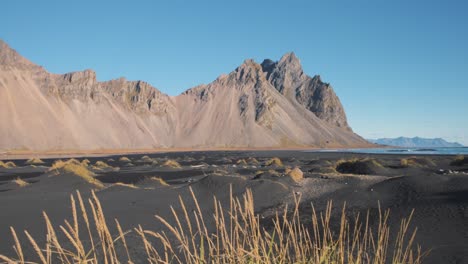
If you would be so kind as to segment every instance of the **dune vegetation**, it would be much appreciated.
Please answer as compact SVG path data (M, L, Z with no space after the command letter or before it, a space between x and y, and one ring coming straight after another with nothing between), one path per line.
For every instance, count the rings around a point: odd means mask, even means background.
M468 159L463 155L459 155L457 156L456 156L454 160L450 163L450 165L455 166L462 166L466 164L468 164Z
M272 158L267 161L266 160L265 166L273 166L282 167L283 165L282 161L280 161L282 160L276 157L275 157L273 158Z
M162 186L169 186L169 184L163 179L159 177L151 177L149 180L157 183L161 185Z
M366 158L364 159L360 159L340 160L338 161L335 168L337 172L341 173L350 174L360 174L364 175L369 174L375 174L377 169L378 170L383 168L383 166L377 160L373 159Z
M70 173L74 175L78 176L82 178L89 183L95 185L95 186L101 188L105 186L98 180L94 178L94 173L92 172L85 166L80 162L75 159L71 159L67 161L65 161L59 160L55 161L51 167L50 166L49 171L54 172L55 172L60 175L60 172L66 173Z
M30 185L30 183L29 183L18 177L19 178L17 178L13 180L12 179L12 183L13 183L20 187L24 187Z
M165 161L162 166L166 167L177 168L181 168L181 166L176 160L172 160L170 159L166 161Z
M38 158L32 158L28 160L25 163L25 164L30 165L41 165L45 163L40 159Z
M126 163L131 163L131 160L129 158L125 157L120 157L119 160L119 162Z
M300 169L299 167L296 167L292 169L287 168L285 172L288 177L292 179L292 180L296 182L300 182L304 177L303 173Z
M134 263L135 255L143 254L146 263L325 263L402 263L413 264L422 262L423 252L414 245L415 231L409 231L409 225L412 214L401 222L399 230L391 230L388 223L389 211L380 211L376 229L369 224L369 216L348 218L343 207L339 225L334 230L331 226L333 209L331 201L323 213L312 212L310 223L304 224L299 208L300 197L296 197L293 208L286 208L271 219L271 229L262 228L259 215L254 212L254 202L252 192L248 190L240 199L232 196L227 209L214 197L215 210L213 215L204 215L196 197L190 188L195 210L188 210L185 201L180 197L181 211L173 210L173 219L169 220L157 215L155 219L165 225L165 230L148 230L140 226L125 231L116 218L115 229L106 220L99 198L93 193L86 204L79 192L71 196L72 222L65 221L65 225L58 228L52 225L46 212L42 213L46 222L47 242L41 247L28 231L24 231L29 241L20 241L15 228L11 228L16 256L11 258L0 254L0 259L8 263L33 263L23 253L29 248L33 249L41 263L47 264L59 262L66 263ZM129 233L133 233L142 242L140 247L129 250L126 238ZM213 217L215 225L214 230L207 227L206 223L207 217ZM390 234L396 234L394 243L390 243ZM66 236L57 236L59 230ZM117 230L113 235L110 230Z
M0 168L12 168L16 167L16 164L14 162L10 161L6 162L6 163L2 161L0 161Z

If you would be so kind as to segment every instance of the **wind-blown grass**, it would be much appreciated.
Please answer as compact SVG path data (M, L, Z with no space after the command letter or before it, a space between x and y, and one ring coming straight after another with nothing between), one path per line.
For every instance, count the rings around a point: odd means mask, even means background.
M20 187L24 187L30 185L30 183L29 183L18 177L19 178L17 178L13 180L12 179L12 183L13 183L19 186Z
M71 160L65 161L59 160L55 161L53 165L49 169L49 171L54 171L58 173L56 174L65 173L71 173L82 178L89 183L101 188L105 186L98 180L94 178L94 173L90 171L87 167L78 161L74 159L69 159Z
M177 168L181 168L181 166L177 161L169 159L170 160L165 161L162 166L166 167Z
M193 191L190 189L195 210L188 209L185 202L180 198L181 212L171 208L174 219L170 220L156 215L156 219L164 225L166 230L151 231L140 226L124 232L117 219L115 222L117 233L112 234L99 200L93 192L87 206L78 191L76 196L71 195L72 222L65 221L58 229L52 225L47 214L43 214L46 223L47 237L46 243L42 248L26 230L29 245L36 253L41 263L47 264L59 262L64 263L133 263L134 257L128 248L126 235L133 231L142 241L141 249L135 248L131 252L140 255L144 255L148 263L318 263L371 263L375 264L392 263L401 263L412 264L421 263L423 254L419 248L415 249L414 245L415 231L408 230L412 213L408 219L403 219L398 230L390 230L388 223L389 211L379 211L376 230L371 227L368 214L363 218L358 215L351 219L347 217L345 207L342 211L338 228L332 228L332 202L322 214L312 210L310 224L303 224L298 196L293 207L275 215L271 220L271 228L265 229L261 223L259 215L254 212L254 202L252 192L247 190L242 198L233 197L231 191L231 198L227 209L214 197L214 215L204 215ZM10 228L15 244L16 258L0 255L0 259L9 263L29 263L23 253L26 242L19 240L15 228ZM210 229L206 224L208 217L213 217L215 229ZM390 232L397 234L394 243L390 243ZM64 234L65 240L59 240L57 229ZM86 230L79 230L84 226ZM79 219L85 223L79 223Z
M272 158L267 161L266 160L265 166L273 166L282 167L283 165L282 161L280 161L282 160L276 157L275 157L273 158Z
M6 163L2 161L0 161L0 168L15 168L16 166L16 164L14 162L10 161L6 162Z
M40 165L45 163L41 160L42 159L37 158L32 158L28 160L25 163L28 165Z

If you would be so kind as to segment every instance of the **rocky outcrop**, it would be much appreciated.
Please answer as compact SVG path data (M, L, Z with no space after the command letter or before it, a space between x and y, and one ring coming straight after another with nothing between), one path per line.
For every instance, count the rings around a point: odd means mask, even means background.
M52 74L22 57L4 43L0 41L0 118L4 124L0 128L0 149L56 150L61 149L107 149L175 147L207 148L230 147L285 147L298 146L331 147L351 147L367 145L366 141L352 132L347 123L343 107L330 85L321 81L319 76L309 77L303 71L299 59L292 53L288 53L278 61L266 60L261 64L249 59L229 74L220 76L210 84L197 86L175 97L170 97L144 81L129 81L124 78L102 82L97 81L96 73L91 70L62 74Z
M310 111L314 113L317 117L333 125L349 130L352 130L347 123L345 112L340 101L334 92L332 87L327 83L323 83L318 75L311 77L304 74L301 64L299 60L294 53L288 53L281 58L278 62L274 62L268 59L262 63L262 67L266 74L266 78L276 89L290 100L298 103L304 106Z

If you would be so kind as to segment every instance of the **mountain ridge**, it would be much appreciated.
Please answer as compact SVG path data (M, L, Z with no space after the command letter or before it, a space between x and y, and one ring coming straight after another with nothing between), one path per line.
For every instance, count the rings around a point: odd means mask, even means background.
M457 142L448 142L441 138L435 138L407 137L399 137L395 138L389 138L371 139L367 139L372 143L391 146L406 147L464 147L463 145Z
M176 96L169 96L144 81L131 81L121 78L101 82L97 81L96 72L90 69L63 74L50 73L19 55L4 42L0 42L0 116L4 122L0 130L0 149L25 149L37 150L117 148L122 149L132 148L221 147L277 147L300 146L323 147L353 147L369 145L365 140L353 133L347 122L343 107L330 85L321 81L320 76L309 77L303 71L299 60L294 53L287 53L279 61L265 60L260 64L249 58L229 74L221 75L212 82L191 88Z

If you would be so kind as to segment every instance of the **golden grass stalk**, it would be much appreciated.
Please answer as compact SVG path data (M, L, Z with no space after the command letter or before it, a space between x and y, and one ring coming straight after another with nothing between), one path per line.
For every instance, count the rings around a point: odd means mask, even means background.
M132 230L141 240L141 246L134 251L129 251L126 236L132 231L124 231L119 222L115 220L117 234L112 236L98 198L93 191L86 207L79 192L76 195L78 204L72 196L72 224L67 221L59 229L63 235L60 242L55 230L46 213L44 215L47 227L47 241L45 246L41 248L34 238L26 232L28 240L41 263L56 263L57 259L62 263L132 263L132 253L145 256L147 263L318 263L371 263L375 264L392 263L402 263L415 264L422 263L423 254L419 248L415 248L414 243L416 231L409 228L412 215L402 220L399 230L390 230L388 219L390 214L388 210L379 212L376 226L369 224L369 213L363 218L359 215L347 217L345 205L337 222L332 219L334 209L330 201L324 212L318 213L313 206L308 224L302 221L303 217L300 213L300 197L295 195L295 202L291 208L285 207L283 212L278 212L268 220L262 220L254 210L254 199L251 191L247 190L242 197L233 197L232 190L227 210L214 196L214 214L209 216L202 210L194 192L190 188L191 196L190 206L179 196L180 211L171 207L173 221L156 215L156 219L164 225L163 230L151 231L138 226ZM16 258L0 255L0 259L8 263L31 263L23 253L23 246L12 227L12 233L15 243ZM86 227L87 238L81 237L78 226ZM396 233L396 238L390 244L390 232ZM84 221L84 226L79 224L79 214ZM210 217L212 225L208 226L206 217ZM337 227L332 228L333 223L338 223ZM268 221L270 228L264 226Z
M120 182L118 182L111 185L112 186L118 186L134 189L139 189L139 187L138 187L133 184L128 184Z

